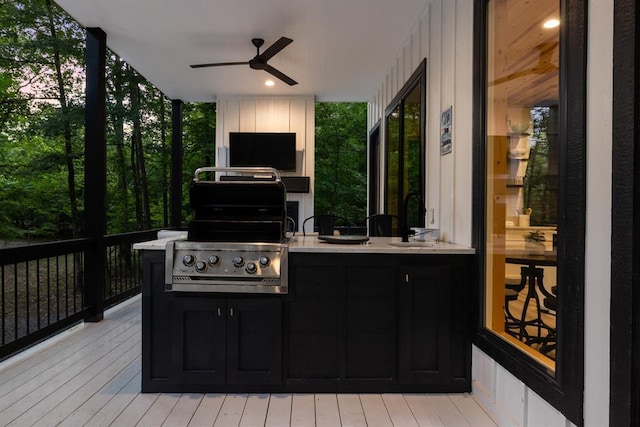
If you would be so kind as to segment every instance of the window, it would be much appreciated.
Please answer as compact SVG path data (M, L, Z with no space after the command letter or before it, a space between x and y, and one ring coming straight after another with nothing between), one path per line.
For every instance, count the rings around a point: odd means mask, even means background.
M489 1L487 11L488 33L486 103L486 178L487 188L485 225L487 239L485 245L485 297L487 303L484 322L486 327L517 348L533 357L550 371L554 371L557 345L557 293L562 284L557 282L557 223L557 208L559 76L559 0L530 1Z
M385 158L386 162L385 201L385 213L399 217L404 197L411 192L418 193L424 200L424 191L425 131L424 127L426 84L426 60L423 60L411 77L387 108L386 113L386 135ZM408 210L408 226L424 227L424 216L419 206L411 204ZM394 235L398 235L397 228L394 224Z
M476 5L476 49L475 115L476 125L475 166L475 244L479 254L478 277L482 287L479 326L475 339L475 344L578 425L582 416L583 361L584 251L585 186L584 169L585 53L584 2L569 0L477 0Z

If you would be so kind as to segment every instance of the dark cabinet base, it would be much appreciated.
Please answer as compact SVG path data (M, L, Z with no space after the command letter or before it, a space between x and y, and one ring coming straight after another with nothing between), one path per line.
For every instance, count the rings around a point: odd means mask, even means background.
M289 295L196 294L164 292L164 252L146 250L143 254L143 356L142 392L239 392L248 393L375 392L471 392L471 354L470 327L472 255L422 255L289 253Z
M142 392L200 392L269 391L269 387L281 384L282 375L281 336L281 325L282 301L280 297L247 295L178 293L165 292L163 280L164 256L157 257L155 252L143 255L143 369Z

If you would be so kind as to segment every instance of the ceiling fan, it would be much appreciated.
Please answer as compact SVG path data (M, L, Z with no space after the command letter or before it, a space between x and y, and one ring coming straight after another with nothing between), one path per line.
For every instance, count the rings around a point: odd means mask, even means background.
M281 80L290 85L295 85L298 83L291 78L267 63L271 58L291 43L294 41L292 39L285 37L281 37L261 54L260 49L264 43L264 40L259 38L252 38L252 44L257 48L257 55L252 59L245 62L233 62L211 63L190 65L191 68L198 68L235 65L249 65L251 69L259 70L263 70L271 74Z
M549 73L558 70L558 66L551 62L553 53L558 44L557 42L540 43L537 47L539 54L538 63L533 67L515 72L503 77L497 79L488 83L491 86L503 83L528 75L540 75Z

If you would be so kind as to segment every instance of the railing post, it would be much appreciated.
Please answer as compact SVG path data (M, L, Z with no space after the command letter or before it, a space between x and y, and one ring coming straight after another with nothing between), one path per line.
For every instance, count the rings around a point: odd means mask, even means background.
M180 100L172 100L172 138L171 161L171 196L170 200L171 206L171 218L170 225L174 228L180 228L182 223L182 204L183 158L183 102Z
M99 28L86 28L86 92L85 125L85 202L84 219L86 236L92 239L92 244L85 256L84 288L85 304L87 311L85 321L93 322L102 320L104 312L105 263L106 249L104 237L106 233L106 208L105 204L106 188L105 84L106 42L106 34Z

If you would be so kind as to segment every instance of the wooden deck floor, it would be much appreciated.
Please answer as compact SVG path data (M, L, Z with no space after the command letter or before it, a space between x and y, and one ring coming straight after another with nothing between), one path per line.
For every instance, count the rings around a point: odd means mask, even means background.
M492 426L496 425L469 395L449 394L196 394L140 394L141 354L141 305L139 296L104 314L103 322L82 325L33 349L0 364L0 425L23 426L109 426L324 426Z

